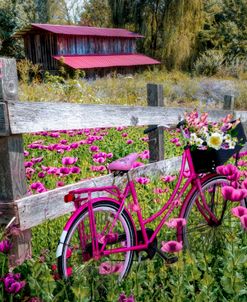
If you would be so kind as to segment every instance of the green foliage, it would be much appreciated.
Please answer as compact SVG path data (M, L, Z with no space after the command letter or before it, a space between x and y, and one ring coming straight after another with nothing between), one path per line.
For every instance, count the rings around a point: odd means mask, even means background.
M23 59L17 62L17 70L21 81L26 84L32 81L35 82L40 82L40 67L42 67L38 64L34 64L30 61L26 59Z
M228 62L231 62L234 58L245 59L247 54L247 46L246 42L247 30L247 4L246 0L212 0L208 1L204 1L205 21L204 30L200 34L200 42L202 50L211 49L211 48L221 50L224 52L225 57Z
M204 53L200 55L200 56L197 60L194 65L195 74L197 75L201 75L210 76L217 74L222 67L224 62L224 55L222 51L213 50L209 50Z
M174 1L170 1L167 8L164 18L164 29L162 55L162 59L164 60L165 64L168 69L179 69L183 68L188 70L190 68L195 56L197 53L197 36L203 25L203 21L202 0L185 1L181 0Z
M56 283L50 272L50 270L47 265L47 263L43 263L38 261L30 260L29 262L30 268L31 266L30 272L27 278L29 289L30 287L30 294L33 296L37 296L45 301L50 302L52 302L54 298L53 293L53 292L56 287Z
M108 2L108 0L88 0L84 2L84 9L81 15L80 20L80 24L85 26L104 27L110 27L112 26L111 21L110 10Z

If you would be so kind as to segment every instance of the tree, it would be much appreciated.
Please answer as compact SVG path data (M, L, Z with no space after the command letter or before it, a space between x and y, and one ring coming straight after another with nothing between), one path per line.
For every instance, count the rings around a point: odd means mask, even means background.
M130 28L132 23L135 29L145 36L144 40L141 46L144 52L162 60L168 69L177 68L189 68L196 52L198 32L201 30L203 23L203 0L145 0L141 1L127 0L109 0L112 16L113 23L117 26L123 26Z
M231 61L236 58L241 59L246 59L247 53L247 0L210 0L208 1L204 0L204 9L206 17L204 27L200 34L200 46L202 51L206 51L208 49L213 49L222 50L227 61Z
M84 8L80 18L80 24L83 25L87 26L104 27L110 27L112 26L111 17L111 11L108 2L108 0L87 0L84 4Z
M190 69L195 58L198 52L198 40L197 38L199 33L203 27L203 0L174 0L168 2L166 9L163 26L163 45L162 58L165 64L168 69Z

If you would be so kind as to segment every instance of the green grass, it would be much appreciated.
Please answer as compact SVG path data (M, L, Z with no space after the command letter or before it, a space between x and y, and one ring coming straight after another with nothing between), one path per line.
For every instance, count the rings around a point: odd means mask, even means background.
M153 70L155 71L147 70L144 72L129 76L118 76L99 78L94 81L82 80L68 80L63 83L59 83L55 78L47 83L42 83L35 81L30 84L20 82L19 89L19 96L21 101L40 101L69 102L97 104L111 104L140 106L146 106L147 102L147 96L146 87L147 83L163 84L164 90L165 105L175 107L196 107L204 106L198 98L198 93L200 89L199 83L207 78L193 77L191 75L175 71L169 73L165 71ZM246 96L247 92L246 80L232 78L228 78L236 88L236 109L246 110L247 106ZM208 78L212 81L222 80L225 78L219 77L217 78Z

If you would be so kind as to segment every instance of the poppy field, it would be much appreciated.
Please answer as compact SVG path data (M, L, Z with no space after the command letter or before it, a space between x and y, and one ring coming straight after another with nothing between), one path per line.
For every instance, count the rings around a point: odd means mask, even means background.
M147 301L182 301L236 301L243 302L247 300L247 235L243 228L237 228L234 236L227 236L227 230L221 233L201 251L194 253L187 251L179 251L178 256L178 261L171 265L166 263L156 255L152 260L137 261L137 256L131 271L127 278L121 283L113 283L110 275L102 282L99 275L92 275L89 281L82 273L75 276L68 282L59 279L56 264L56 247L64 225L69 216L65 216L45 223L32 229L32 244L33 256L12 271L8 272L7 259L11 254L11 243L4 233L0 245L0 301L9 301L45 302L54 301L116 301L120 302ZM148 145L148 137L143 134L144 127L131 128L119 127L117 128L104 128L67 130L35 133L24 136L25 144L25 164L28 187L28 194L37 194L72 183L108 174L107 166L110 162L133 152L139 152L139 157L135 167L148 163L149 156ZM168 198L172 191L177 179L177 175L165 175L159 178L149 175L135 179L143 215L147 217L157 211ZM182 154L183 140L177 131L165 131L165 159ZM159 245L163 241L176 240L175 230L168 225L159 235ZM12 226L7 235L18 236L18 229ZM247 165L243 153L240 170L244 171ZM135 220L135 212L129 199L127 206L132 212ZM239 220L236 216L237 224L241 225Z

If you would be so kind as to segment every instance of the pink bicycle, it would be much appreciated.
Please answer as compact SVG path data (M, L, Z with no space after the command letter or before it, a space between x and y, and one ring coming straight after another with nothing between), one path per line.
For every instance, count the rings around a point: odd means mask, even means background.
M125 188L121 191L116 185L93 188L84 188L71 191L65 197L65 202L74 202L75 211L69 219L64 228L57 248L58 268L60 276L66 279L73 274L85 274L103 276L110 275L120 281L128 274L131 268L135 253L139 254L144 251L148 254L146 258L152 259L156 253L169 263L174 263L178 258L174 256L170 257L160 249L157 239L158 234L172 213L179 213L178 218L183 218L187 221L186 225L181 224L177 229L177 242L182 242L185 247L196 250L204 248L206 244L213 243L207 238L215 236L215 230L224 229L224 238L233 229L235 233L236 222L230 213L230 209L237 204L223 199L221 192L222 186L229 183L226 178L213 172L219 163L215 159L207 159L208 155L203 159L198 161L197 154L192 152L188 144L184 149L180 171L175 188L169 199L158 212L148 218L144 219L138 201L137 193L129 172L138 155L134 153L113 162L109 166L109 170L113 172L115 176L127 175L127 182ZM130 195L132 196L135 215L132 215L126 205L126 198ZM105 192L106 196L94 198L91 195L96 192ZM149 226L158 219L157 226L152 230ZM247 207L247 200L241 200L241 205ZM186 169L190 171L189 176L184 177ZM239 151L235 148L234 152Z

